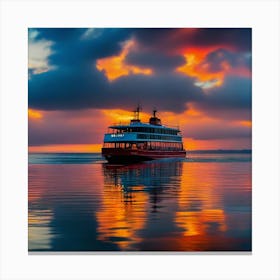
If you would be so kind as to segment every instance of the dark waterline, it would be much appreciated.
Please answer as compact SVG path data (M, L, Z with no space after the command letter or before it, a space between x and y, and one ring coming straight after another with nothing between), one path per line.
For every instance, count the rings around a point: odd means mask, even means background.
M77 164L100 163L106 163L106 159L102 157L101 153L29 153L28 160L29 164ZM187 156L183 160L187 162L251 162L252 155L250 150L242 150L238 151L230 150L224 150L210 151L205 150L201 151L191 151L187 152Z
M251 251L251 153L197 153L188 153L187 159L166 159L124 166L109 165L99 154L29 154L29 251L190 251Z

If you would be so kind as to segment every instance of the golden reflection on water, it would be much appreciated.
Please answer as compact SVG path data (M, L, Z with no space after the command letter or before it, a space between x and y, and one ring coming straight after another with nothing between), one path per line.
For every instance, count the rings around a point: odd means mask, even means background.
M148 197L147 193L143 192L144 186L129 186L129 188L123 185L120 177L118 171L126 170L125 167L103 165L104 183L104 188L100 210L96 214L98 226L99 239L105 241L110 240L117 244L121 250L133 250L133 244L141 241L141 239L137 232L144 227L145 223Z
M109 165L103 167L104 177L104 190L102 198L102 205L97 214L99 238L103 240L112 240L120 246L121 250L132 250L137 248L136 243L145 242L139 231L150 231L148 222L151 218L149 212L160 207L171 209L173 217L170 226L175 226L180 229L176 234L165 235L165 240L173 243L173 250L188 250L195 251L215 249L211 244L221 242L221 246L217 246L217 250L222 249L225 243L230 240L224 234L228 230L227 215L224 208L224 196L227 192L231 192L238 186L250 189L250 181L247 176L236 177L229 167L219 164L184 163L179 161L143 164L126 167L113 167ZM163 242L159 238L155 242ZM248 182L244 184L245 178Z
M178 211L176 214L176 218L175 221L178 225L180 227L184 228L184 232L183 234L184 236L188 236L203 235L207 233L207 224L210 223L216 223L218 224L218 228L216 228L220 231L225 231L226 229L225 218L224 211L221 209L214 209L206 210L208 209L197 212L193 212L189 211L183 212Z
M199 164L184 165L182 180L181 178L180 191L178 197L178 207L179 209L176 213L175 222L184 229L183 236L194 236L196 235L207 236L207 230L210 224L215 224L217 231L226 231L226 221L222 203L222 196L215 194L216 188L219 184L219 177L218 175L220 167L216 165L212 165L208 164L207 166ZM206 166L207 170L204 170ZM196 201L198 205L195 205ZM192 210L194 207L195 211Z
M104 190L100 209L96 214L99 227L98 226L99 240L113 240L119 246L121 250L130 250L137 249L134 245L142 241L139 231L145 228L148 213L152 208L155 213L159 199L157 197L160 193L162 188L167 186L175 180L176 182L180 179L182 167L182 163L178 161L176 162L163 163L153 162L148 164L144 163L126 166L103 165L104 181Z
M134 186L134 193L124 191L121 185L115 186L105 186L104 194L102 200L100 211L98 211L96 215L99 227L98 226L99 240L114 240L121 250L133 250L133 244L141 241L141 237L136 233L145 226L147 202L148 200L148 194L141 192L144 186Z
M46 165L29 165L29 250L69 250L104 250L185 251L250 250L251 234L251 163L211 163L189 162L177 160L169 161L156 161L125 166L114 166L106 164Z

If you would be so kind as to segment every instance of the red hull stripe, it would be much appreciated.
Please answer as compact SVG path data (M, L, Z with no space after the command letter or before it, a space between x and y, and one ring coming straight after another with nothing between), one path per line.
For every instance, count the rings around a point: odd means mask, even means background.
M170 151L150 150L132 150L117 148L102 148L102 155L106 157L107 156L137 156L151 158L155 159L159 158L174 157L185 157L186 155L186 151Z

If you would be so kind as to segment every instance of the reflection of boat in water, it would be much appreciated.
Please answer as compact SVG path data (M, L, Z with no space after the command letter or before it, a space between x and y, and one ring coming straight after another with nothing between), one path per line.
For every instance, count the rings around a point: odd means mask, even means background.
M161 200L160 194L166 190L180 185L182 170L182 161L179 159L167 159L163 160L144 162L128 165L117 165L103 164L104 182L105 187L114 187L114 189L123 192L123 202L128 203L128 202L132 203L137 200L137 195L139 192L148 194L154 209L157 207L157 203Z
M105 185L112 185L119 186L120 184L129 187L137 186L141 185L146 188L161 187L172 185L175 179L177 185L178 184L177 180L180 178L182 171L182 161L179 159L175 160L161 160L149 162L138 163L131 165L118 165L104 164L103 166Z
M216 248L224 250L231 247L231 238L224 237L228 228L226 214L223 207L224 199L223 193L224 191L223 184L217 182L213 172L206 172L209 166L200 167L196 164L192 165L180 159L165 159L126 165L114 165L106 163L102 165L104 184L101 203L97 212L98 232L100 240L107 242L113 242L119 246L120 250L155 250L160 251L164 250L173 251L208 251Z
M153 215L153 219L160 219L161 215L165 216L166 205L169 205L170 195L176 197L176 193L180 191L180 186L183 162L179 159L165 159L163 160L158 160L126 165L114 165L106 163L102 165L104 181L104 189L100 209L97 213L99 239L103 241L113 240L115 244L119 245L120 250L139 250L138 244L145 240L141 231L145 231L149 226L149 221ZM169 217L165 217L165 222L168 222Z
M134 117L129 124L123 124L115 125L108 127L113 131L104 135L104 144L102 150L102 154L110 163L123 162L136 162L164 158L183 158L186 156L186 152L183 147L182 136L179 129L165 126L161 124L161 120L156 115L156 110L153 111L153 116L150 118L149 123L142 123L139 117L140 109L138 106L134 116Z

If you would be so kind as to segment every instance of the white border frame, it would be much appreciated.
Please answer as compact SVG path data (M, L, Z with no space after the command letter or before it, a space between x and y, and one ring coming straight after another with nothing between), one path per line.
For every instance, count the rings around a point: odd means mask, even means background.
M1 5L1 220L1 240L0 279L154 279L257 279L280 279L279 264L279 203L279 62L279 4L278 0L210 1L86 1L0 1ZM251 255L142 255L28 255L27 244L27 27L111 27L253 27L253 251Z

